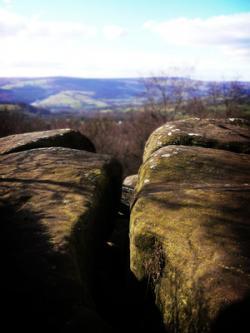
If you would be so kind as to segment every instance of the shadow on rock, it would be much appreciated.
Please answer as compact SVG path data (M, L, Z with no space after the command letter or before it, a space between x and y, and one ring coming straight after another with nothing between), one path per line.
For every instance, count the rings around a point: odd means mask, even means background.
M246 333L250 331L250 325L249 321L250 311L250 293L241 301L233 304L227 307L220 312L216 319L214 324L212 328L212 333Z
M115 329L116 332L122 333L135 331L149 333L158 333L167 332L165 331L160 312L156 306L153 294L145 281L139 282L130 270L129 259L129 219L123 215L119 215L117 220L115 229L108 242L103 246L102 255L100 258L97 269L95 285L96 286L95 295L95 301L97 305L97 310L104 320Z

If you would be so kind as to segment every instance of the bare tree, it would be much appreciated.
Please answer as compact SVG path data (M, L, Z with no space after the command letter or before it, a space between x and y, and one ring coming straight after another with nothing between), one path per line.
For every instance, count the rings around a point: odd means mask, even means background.
M190 88L194 81L190 80L190 75L191 69L182 71L177 68L170 68L169 70L161 72L157 75L152 75L149 77L142 79L143 84L145 89L143 95L145 99L145 110L150 111L159 115L166 115L167 113L171 113L175 114L179 110L180 110L187 98L187 96L190 92Z
M220 112L220 116L238 116L241 106L241 105L249 103L247 100L247 94L244 88L244 83L237 80L232 81L211 82L209 86L208 95L208 100L213 108L215 112ZM225 111L221 115L221 109Z
M215 109L220 104L221 94L222 94L221 89L221 85L218 81L214 81L209 83L208 94L208 103Z

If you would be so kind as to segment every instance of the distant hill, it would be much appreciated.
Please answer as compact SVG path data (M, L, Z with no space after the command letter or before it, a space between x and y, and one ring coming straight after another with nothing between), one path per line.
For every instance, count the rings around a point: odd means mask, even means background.
M140 106L144 103L143 94L145 88L142 80L134 78L130 79L90 79L63 77L50 77L48 78L0 78L0 103L23 103L31 105L35 108L32 112L38 110L42 114L47 114L48 110L53 114L78 113L84 113L94 111L111 111L121 110L123 111ZM192 84L195 83L196 87L195 91L187 92L187 98L194 93L198 96L207 96L211 82L188 80ZM244 88L250 95L250 82L244 83ZM187 80L184 78L173 78L173 80ZM227 83L220 82L226 87Z
M134 106L141 103L141 96L143 89L143 84L137 79L86 79L74 78L58 77L56 78L9 78L0 79L0 102L19 103L27 103L39 108L43 108L48 109L52 112L77 112L93 110L112 110Z

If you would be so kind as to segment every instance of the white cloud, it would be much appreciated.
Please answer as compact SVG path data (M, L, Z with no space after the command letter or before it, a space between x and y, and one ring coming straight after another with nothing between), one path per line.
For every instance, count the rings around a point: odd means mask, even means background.
M152 32L159 34L164 40L170 44L185 46L212 46L232 48L240 50L250 50L250 12L247 13L245 13L223 16L218 16L202 19L197 18L195 19L180 18L161 22L149 21L144 24L144 28Z
M84 62L86 52L88 55L88 45L95 37L97 33L96 27L83 24L85 23L51 21L47 22L42 20L38 17L25 17L5 9L0 9L0 43L1 47L0 58L0 76L24 76L63 75L71 66L77 74L78 59Z
M103 35L104 35L106 39L113 40L117 39L118 38L123 37L127 35L127 30L119 26L115 25L108 25L110 26L105 26L103 29Z
M206 31L207 39L203 39L204 33L198 34L197 29L201 31L202 21L198 20L195 24L192 20L183 19L171 21L171 35L166 29L165 22L161 23L151 22L145 24L146 30L139 30L134 34L133 43L127 38L117 47L107 41L124 37L127 33L125 28L115 25L108 25L102 28L84 24L84 22L46 21L38 17L25 17L6 9L0 9L0 76L54 76L59 75L89 77L129 77L141 75L147 75L153 72L157 73L170 67L186 68L195 67L198 73L202 73L206 77L214 77L221 78L225 72L234 76L239 74L246 79L250 79L250 64L246 57L249 55L249 48L245 47L243 40L247 40L247 32L236 14L234 28L239 23L238 33L234 33L234 42L220 43L218 39L223 39L222 34L218 26L218 18L206 20L214 23L213 34L208 27ZM148 30L157 32L167 40L171 45L165 44L160 41L151 48L151 35ZM195 52L191 52L189 47L183 46L183 39L195 46ZM184 39L182 30L189 27L191 35L187 34ZM179 27L180 31L175 29L177 22L183 22ZM207 47L197 47L206 40ZM179 38L178 48L172 45L177 43L175 38ZM194 26L200 26L195 30Z
M8 5L12 4L12 0L2 0L4 4Z
M81 37L93 37L96 33L96 28L92 26L86 25L82 23L68 22L47 21L42 21L36 17L27 18L16 14L8 10L4 9L0 10L0 36L3 37L17 36L21 35L24 36L28 36L50 38L57 38L74 36Z
M25 29L25 20L21 17L11 12L4 9L0 9L0 37L6 37L15 35L21 31Z

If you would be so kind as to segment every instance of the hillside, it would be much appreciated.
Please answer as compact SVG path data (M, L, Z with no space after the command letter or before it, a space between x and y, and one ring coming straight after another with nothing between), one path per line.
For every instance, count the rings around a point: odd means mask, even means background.
M78 112L92 110L112 110L132 106L137 104L143 89L143 84L137 79L86 79L74 78L58 77L56 78L9 78L0 79L0 102L16 102L27 103L40 108L46 108L55 113L59 111L70 112Z
M149 78L144 81L140 78L122 79L96 79L61 77L49 77L47 78L0 78L0 104L5 103L24 103L29 104L41 110L46 109L55 114L76 113L84 113L92 111L125 111L142 105L145 101L145 93L147 99L151 98L155 102L163 97L162 93L167 93L169 99L173 101L179 98L180 92L185 100L189 100L195 97L204 98L209 96L213 98L216 97L220 103L219 91L222 95L229 91L233 88L236 93L240 83L240 89L246 96L250 96L250 82L239 82L236 86L229 82L215 82L199 81L190 79L173 77Z

